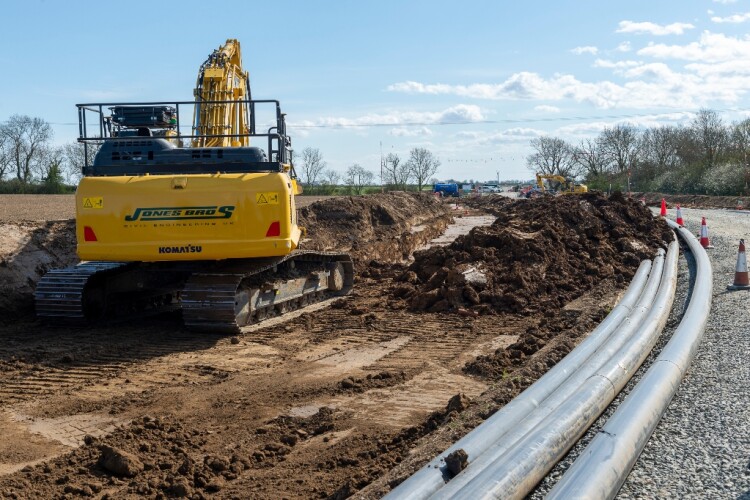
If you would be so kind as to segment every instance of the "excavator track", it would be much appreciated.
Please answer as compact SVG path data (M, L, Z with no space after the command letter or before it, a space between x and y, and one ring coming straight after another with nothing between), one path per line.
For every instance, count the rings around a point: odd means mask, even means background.
M353 264L348 254L331 252L296 251L286 256L268 258L186 263L84 262L72 267L50 271L40 280L35 293L37 316L47 321L79 325L101 322L110 322L182 309L184 325L192 330L234 334L243 326L277 316L319 300L327 295L346 295L353 285Z
M328 295L346 295L351 288L353 281L353 264L348 254L332 252L296 251L286 256L253 260L251 267L246 263L224 265L224 269L191 274L182 291L181 300L184 323L189 329L227 333L236 333L244 326L262 321L270 317L282 315L290 311L317 301Z
M84 262L72 267L52 270L45 274L39 282L35 291L36 314L39 318L62 320L69 324L86 324L89 310L92 305L84 300L84 291L94 275L102 276L108 272L122 268L129 264L124 262L98 262Z

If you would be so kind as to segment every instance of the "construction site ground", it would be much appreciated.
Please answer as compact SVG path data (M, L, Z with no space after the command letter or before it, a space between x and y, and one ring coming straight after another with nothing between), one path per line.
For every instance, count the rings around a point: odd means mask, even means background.
M33 285L46 270L75 262L74 223L60 206L71 198L35 196L17 215L3 196L0 229L0 436L0 498L93 497L339 498L378 497L498 409L562 358L604 317L627 285L641 259L651 257L670 235L665 225L634 201L596 197L515 201L495 196L456 205L424 195L395 193L375 196L327 198L300 210L300 223L309 228L308 248L344 250L354 255L357 273L354 291L228 336L197 334L182 328L177 314L93 327L64 328L39 322L33 316Z

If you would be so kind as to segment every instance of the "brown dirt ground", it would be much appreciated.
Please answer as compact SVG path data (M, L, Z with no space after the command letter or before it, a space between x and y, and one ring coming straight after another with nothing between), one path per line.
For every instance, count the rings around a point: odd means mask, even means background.
M343 498L353 495L370 498L380 495L499 408L558 361L602 318L623 287L614 274L598 280L561 307L553 303L544 313L531 315L502 310L477 315L456 310L413 312L397 292L410 265L403 258L443 230L451 214L432 198L394 193L382 198L344 198L330 206L325 201L301 215L311 232L309 245L327 247L341 240L357 256L359 273L352 295L299 311L285 320L246 328L234 338L199 335L183 330L176 319L166 316L129 324L92 328L51 328L25 316L0 330L0 498L165 498ZM464 228L486 222L456 211ZM70 229L58 228L57 239L63 242ZM621 273L633 273L635 263L627 262Z

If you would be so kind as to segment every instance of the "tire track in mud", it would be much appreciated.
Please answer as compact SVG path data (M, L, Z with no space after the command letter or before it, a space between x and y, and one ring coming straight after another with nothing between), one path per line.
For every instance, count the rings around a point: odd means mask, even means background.
M24 325L25 328L3 333L0 353L0 405L29 401L41 397L77 390L88 385L117 377L146 360L156 359L176 352L201 350L215 344L221 337L209 336L200 337L185 331L167 331L152 329L134 334L132 327L110 328L105 332L89 330L83 331L41 328L37 325ZM158 384L161 380L157 377L153 381ZM37 330L30 334L31 329Z

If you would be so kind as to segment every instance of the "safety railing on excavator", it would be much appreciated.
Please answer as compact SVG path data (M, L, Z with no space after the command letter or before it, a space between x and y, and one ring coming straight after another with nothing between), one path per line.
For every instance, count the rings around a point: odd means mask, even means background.
M79 134L78 141L84 144L87 168L91 156L88 150L89 144L100 144L105 141L116 140L125 137L124 133L136 137L140 129L148 128L157 131L153 136L180 142L187 140L199 139L242 138L264 138L267 142L267 157L273 161L285 164L292 164L291 142L286 130L285 114L281 112L279 100L225 100L223 101L173 101L92 103L77 104L79 123ZM181 110L192 108L196 110L203 106L228 105L246 105L250 116L248 133L215 134L195 134L196 126L192 121L190 125L184 125L180 122ZM113 120L112 111L118 107L150 107L154 108L169 107L174 109L174 123L144 127L123 126ZM256 111L259 105L270 105L274 106L275 125L269 127L265 133L256 133ZM182 133L183 129L190 129L190 134ZM151 130L148 135L152 136ZM92 120L90 114L94 115Z

